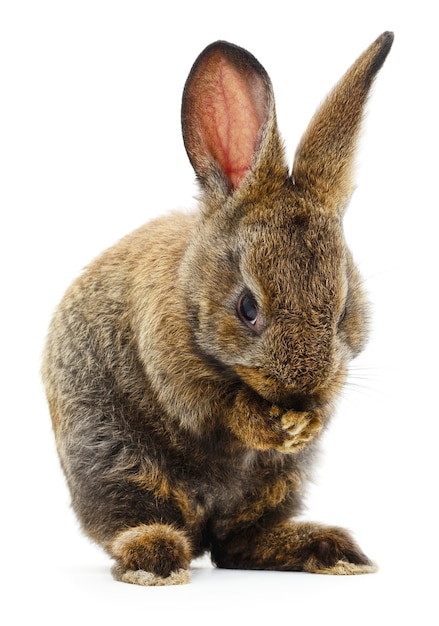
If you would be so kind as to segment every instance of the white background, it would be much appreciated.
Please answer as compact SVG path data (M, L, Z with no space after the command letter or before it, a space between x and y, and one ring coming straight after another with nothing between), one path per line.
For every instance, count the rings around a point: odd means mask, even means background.
M357 2L298 0L195 2L31 1L5 0L0 4L0 58L1 364L1 611L3 624L48 623L72 624L159 623L205 624L219 618L227 623L361 624L438 624L437 589L437 398L437 169L438 53L435 2L402 0ZM206 45L220 37L250 49L265 66L274 82L280 126L291 161L296 144L317 104L360 53L384 30L395 30L395 44L377 82L370 104L358 160L357 189L346 217L347 237L366 279L374 311L373 333L367 350L353 367L351 381L324 444L315 484L309 491L307 518L351 527L364 550L380 563L378 575L341 578L290 573L232 572L211 569L208 559L197 563L189 587L143 588L112 582L109 558L82 536L69 508L69 498L57 460L39 372L41 351L50 317L65 288L93 256L142 223L173 208L194 206L194 177L180 137L180 95L191 64Z

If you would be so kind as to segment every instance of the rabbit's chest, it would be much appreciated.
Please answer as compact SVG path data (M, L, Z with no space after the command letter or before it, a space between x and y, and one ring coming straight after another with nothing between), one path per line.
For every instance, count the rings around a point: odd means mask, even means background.
M201 526L230 521L246 524L261 517L265 510L274 508L287 498L288 493L294 488L295 479L288 472L282 471L275 465L260 467L257 462L258 456L256 452L250 452L239 463L227 461L208 464L192 477L186 475L184 481L180 483L178 501L187 525Z

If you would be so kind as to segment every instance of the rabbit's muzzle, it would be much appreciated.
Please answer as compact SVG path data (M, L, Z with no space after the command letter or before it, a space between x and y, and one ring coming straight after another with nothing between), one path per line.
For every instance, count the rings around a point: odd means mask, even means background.
M311 394L294 394L286 395L281 399L280 403L283 407L287 409L292 410L299 412L311 411L320 408L322 400L318 392Z
M345 381L346 371L344 367L340 367L329 375L318 379L314 377L307 378L306 380L299 378L295 381L287 383L274 377L260 368L251 368L243 366L237 366L235 370L241 379L259 395L266 400L290 410L301 411L308 411L318 409L332 402L338 394Z

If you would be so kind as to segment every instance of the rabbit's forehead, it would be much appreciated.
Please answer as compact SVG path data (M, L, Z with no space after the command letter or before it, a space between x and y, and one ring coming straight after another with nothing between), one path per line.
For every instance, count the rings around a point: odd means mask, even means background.
M254 222L251 226L247 224L239 239L240 252L255 269L261 264L271 266L275 269L281 266L296 271L298 264L304 263L308 267L332 265L337 268L345 262L346 250L342 228L339 220L329 217L318 217L300 216L280 221L275 219L271 222Z
M254 279L260 287L260 291L264 293L272 303L280 299L284 307L290 294L296 303L301 293L306 295L307 301L311 296L317 305L343 297L342 292L346 283L346 249L342 229L338 220L324 217L315 218L309 217L285 219L282 224L254 224L251 235L246 240L242 239L241 250L241 262L246 274Z

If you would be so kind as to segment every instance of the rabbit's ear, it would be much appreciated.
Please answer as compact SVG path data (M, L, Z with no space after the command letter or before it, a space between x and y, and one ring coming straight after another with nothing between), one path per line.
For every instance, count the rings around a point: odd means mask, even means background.
M269 172L272 166L280 168L276 162L280 157L282 173L286 170L282 146L277 130L273 94L270 80L265 70L255 58L245 50L229 43L220 41L209 45L200 55L194 64L185 85L182 104L182 129L186 150L200 182L207 191L231 194L240 186L249 170Z
M393 42L393 33L385 32L361 55L327 97L314 116L297 149L293 169L293 178L298 189L306 191L316 198L318 202L337 212L342 212L347 204L354 189L352 173L356 146L365 104L374 78L384 62Z

